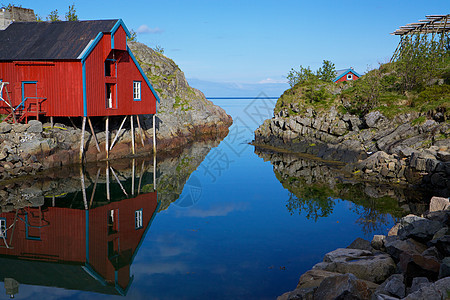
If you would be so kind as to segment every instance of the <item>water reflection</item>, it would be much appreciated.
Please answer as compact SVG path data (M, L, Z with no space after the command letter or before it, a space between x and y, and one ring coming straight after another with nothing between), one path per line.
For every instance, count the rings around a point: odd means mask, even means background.
M108 294L125 295L133 280L130 267L160 205L153 183L154 173L152 162L141 159L94 165L90 165L86 169L68 168L47 173L45 177L7 184L0 187L2 198L0 256L0 278L4 281L7 294L13 295L18 292L21 284L57 287Z
M287 153L282 153L256 147L254 152L266 161L270 161L273 166L273 171L283 187L290 191L289 197L286 202L286 206L291 214L303 214L309 219L317 220L331 215L336 203L340 201L349 201L348 208L360 216L357 222L365 234L369 234L378 230L391 221L391 216L397 219L413 209L417 213L422 207L416 203L421 203L421 197L420 193L411 194L404 188L366 182L357 182L345 176L340 170L341 165L312 159L311 157Z
M129 269L158 211L167 209L171 204L179 204L181 194L191 174L199 165L211 149L219 144L219 141L206 141L193 144L176 153L175 157L167 157L156 163L155 157L128 159L50 170L36 178L28 178L0 184L0 264L0 277L4 282L4 286L8 295L18 294L20 285L56 287L72 290L86 291L112 295L126 295L134 279ZM201 183L196 187L201 191Z

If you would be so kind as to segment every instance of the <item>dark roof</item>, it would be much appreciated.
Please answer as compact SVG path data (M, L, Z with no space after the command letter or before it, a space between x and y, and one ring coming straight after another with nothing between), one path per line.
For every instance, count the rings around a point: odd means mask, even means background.
M0 32L0 60L45 60L68 59L77 59L92 39L93 41L100 32L111 32L114 26L119 20L95 20L93 21L68 21L46 22L16 22L11 24L4 30Z

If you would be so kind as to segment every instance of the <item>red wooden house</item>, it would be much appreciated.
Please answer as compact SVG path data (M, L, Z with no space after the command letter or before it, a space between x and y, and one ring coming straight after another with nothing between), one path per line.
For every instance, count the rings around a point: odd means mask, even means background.
M339 82L356 80L360 78L362 76L356 72L353 68L349 68L347 69L337 70L335 79L333 79L333 82Z
M14 212L0 213L0 221L4 235L0 239L0 282L10 277L22 284L47 286L109 294L126 295L133 279L130 270L131 265L159 208L156 191L151 193L143 194L136 197L113 202L87 210L67 207L27 207Z
M31 116L68 117L106 116L156 114L156 103L159 99L146 76L128 47L126 41L130 34L123 21L119 20L109 20L54 22L21 22L13 23L0 33L0 81L9 83L3 91L0 97L5 101L0 101L0 114L9 114L13 106L19 120Z

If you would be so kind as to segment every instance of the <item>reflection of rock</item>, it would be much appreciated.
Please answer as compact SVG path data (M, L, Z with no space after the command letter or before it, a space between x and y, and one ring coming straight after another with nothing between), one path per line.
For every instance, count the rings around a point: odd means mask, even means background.
M196 142L183 149L183 151L175 157L166 158L157 164L158 170L157 186L158 194L158 198L161 202L160 210L164 210L168 208L170 204L178 200L185 185L193 171L195 171L211 149L217 146L220 141L216 140L211 141ZM201 186L199 182L197 183L193 183L190 189L192 196L192 201L198 200L196 197L201 194ZM188 205L185 203L179 205L182 207Z
M398 216L403 214L405 209L419 213L423 212L426 208L421 193L417 191L413 193L400 187L366 182L356 182L349 179L342 171L342 165L312 158L304 155L274 152L266 149L256 147L255 153L264 159L272 163L275 174L284 187L290 191L291 195L286 207L292 212L305 213L307 217L316 219L320 217L327 217L332 211L336 200L341 199L349 200L357 205L353 209L362 216L358 221L364 229L371 231L371 226L386 222L388 213Z

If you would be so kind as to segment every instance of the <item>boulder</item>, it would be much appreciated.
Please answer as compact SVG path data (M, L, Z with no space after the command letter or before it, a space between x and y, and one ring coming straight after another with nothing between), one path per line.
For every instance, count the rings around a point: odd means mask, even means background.
M293 291L285 293L277 298L277 300L304 300L313 300L314 296L315 288L298 288Z
M421 288L427 286L431 284L427 277L416 277L414 278L413 278L411 286L409 293L414 293L420 289Z
M384 235L374 235L374 236L371 242L371 246L375 249L377 250L381 250L385 249L384 246L384 242L386 238L386 236Z
M386 251L395 261L399 261L401 253L407 252L413 254L419 254L425 251L427 248L426 246L412 239L405 240L401 240L398 236L388 236L385 241L385 245Z
M432 212L444 210L450 210L450 202L448 198L439 197L433 196L435 197L432 197L430 202L429 211Z
M346 248L349 249L357 249L369 251L372 251L373 249L371 245L371 242L368 241L359 237L358 237Z
M328 300L329 299L370 299L370 298L377 286L372 283L357 278L352 274L343 274L341 275L325 278L317 289L314 294L314 299Z
M396 274L392 275L377 288L374 294L375 296L377 296L372 298L380 299L384 299L386 298L378 297L380 295L385 295L394 297L403 298L405 295L406 291L406 287L404 283L404 276L401 274Z
M328 277L333 276L340 275L340 273L332 272L327 271L318 269L313 269L304 273L300 278L297 287L297 289L302 288L318 287L323 280L324 279Z
M29 128L28 126L27 132L32 133L41 133L43 131L43 127L41 122L37 120L31 120L28 122Z
M326 254L324 258L324 263L322 266L324 270L332 272L347 273L351 273L361 279L377 283L382 282L392 274L395 272L396 268L395 264L391 257L385 253L373 254L369 251L354 249L348 249L341 248Z
M421 285L419 289L405 297L403 300L437 300L448 299L450 292L450 277L446 277L437 281L433 284L426 285L426 284Z
M407 252L403 252L400 256L400 260L398 264L399 269L405 276L407 284L410 284L414 277L425 277L431 280L437 280L439 272L440 267L440 263L438 259L434 257L427 257L420 255L422 254Z
M380 112L378 111L374 111L369 113L364 116L364 120L366 124L369 128L380 128L384 127L386 120L385 116Z
M441 264L438 277L439 279L443 278L448 277L450 276L450 257L447 257L443 259Z
M442 237L431 241L430 240L430 244L436 247L440 253L444 255L445 257L450 256L450 235L446 235Z
M402 239L413 238L419 241L426 242L429 240L431 240L434 234L444 226L440 222L422 218L422 219L414 221L398 229L398 236Z
M0 125L0 133L7 133L11 131L12 127L12 125L8 123L4 122L1 122Z

